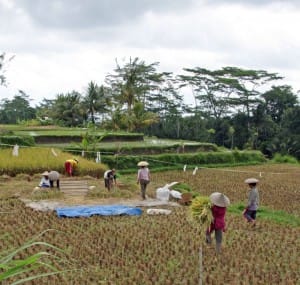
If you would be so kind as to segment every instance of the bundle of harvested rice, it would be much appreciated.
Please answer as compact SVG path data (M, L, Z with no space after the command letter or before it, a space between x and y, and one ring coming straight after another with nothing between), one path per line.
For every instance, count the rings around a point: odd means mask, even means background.
M192 200L192 202L189 208L191 217L193 221L195 221L201 225L202 226L206 226L208 227L211 223L213 219L211 209L211 203L209 197L203 196L198 196Z

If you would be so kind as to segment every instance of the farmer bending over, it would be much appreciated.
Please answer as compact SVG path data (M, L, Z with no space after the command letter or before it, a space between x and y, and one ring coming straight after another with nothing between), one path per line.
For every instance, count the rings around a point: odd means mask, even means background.
M47 171L46 171L42 173L42 178L39 185L40 188L50 188L49 172Z
M74 158L75 159L70 159L66 160L65 165L65 171L69 176L73 176L74 175L74 171L77 167L79 162L78 160Z
M115 186L116 184L116 176L115 171L116 173L115 169L110 169L112 170L108 169L110 170L105 171L104 175L105 189L106 187L108 191L110 191L114 183Z

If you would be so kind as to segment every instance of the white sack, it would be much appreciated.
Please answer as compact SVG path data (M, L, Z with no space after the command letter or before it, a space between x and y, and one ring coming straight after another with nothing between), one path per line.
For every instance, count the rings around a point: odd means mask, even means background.
M148 209L147 212L148 215L169 215L171 212L171 210L163 209Z

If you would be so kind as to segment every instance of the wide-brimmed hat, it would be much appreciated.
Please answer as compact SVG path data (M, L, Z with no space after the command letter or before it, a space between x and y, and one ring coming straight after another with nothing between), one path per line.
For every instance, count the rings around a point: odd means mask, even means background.
M229 198L225 195L224 194L217 192L212 193L209 197L211 202L211 203L217 206L221 207L225 207L229 206L230 202Z
M255 178L249 178L244 181L246 184L255 184L259 182L259 180Z
M141 161L136 165L141 166L147 166L150 164L146 161Z
M49 176L49 172L47 171L45 171L40 175L45 176Z

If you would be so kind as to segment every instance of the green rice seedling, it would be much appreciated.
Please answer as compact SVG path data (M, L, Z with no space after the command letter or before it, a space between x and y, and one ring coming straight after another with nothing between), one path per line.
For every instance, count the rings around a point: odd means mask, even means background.
M27 242L21 246L15 249L8 251L0 253L0 267L1 271L0 276L0 282L9 279L15 280L9 284L14 285L23 283L39 278L56 274L63 273L51 264L54 262L48 258L57 259L61 259L56 255L49 253L48 249L52 249L56 252L63 253L61 249L48 243L39 241L35 241L35 239L41 236L45 231L34 239ZM20 254L25 252L34 248L35 247L43 247L47 250L43 251L39 250L39 251L28 256L24 258L19 258ZM47 269L51 272L42 273L38 273L30 274L30 272L38 272L36 271L42 267ZM23 276L27 273L30 275L26 277ZM17 277L22 276L19 278Z

